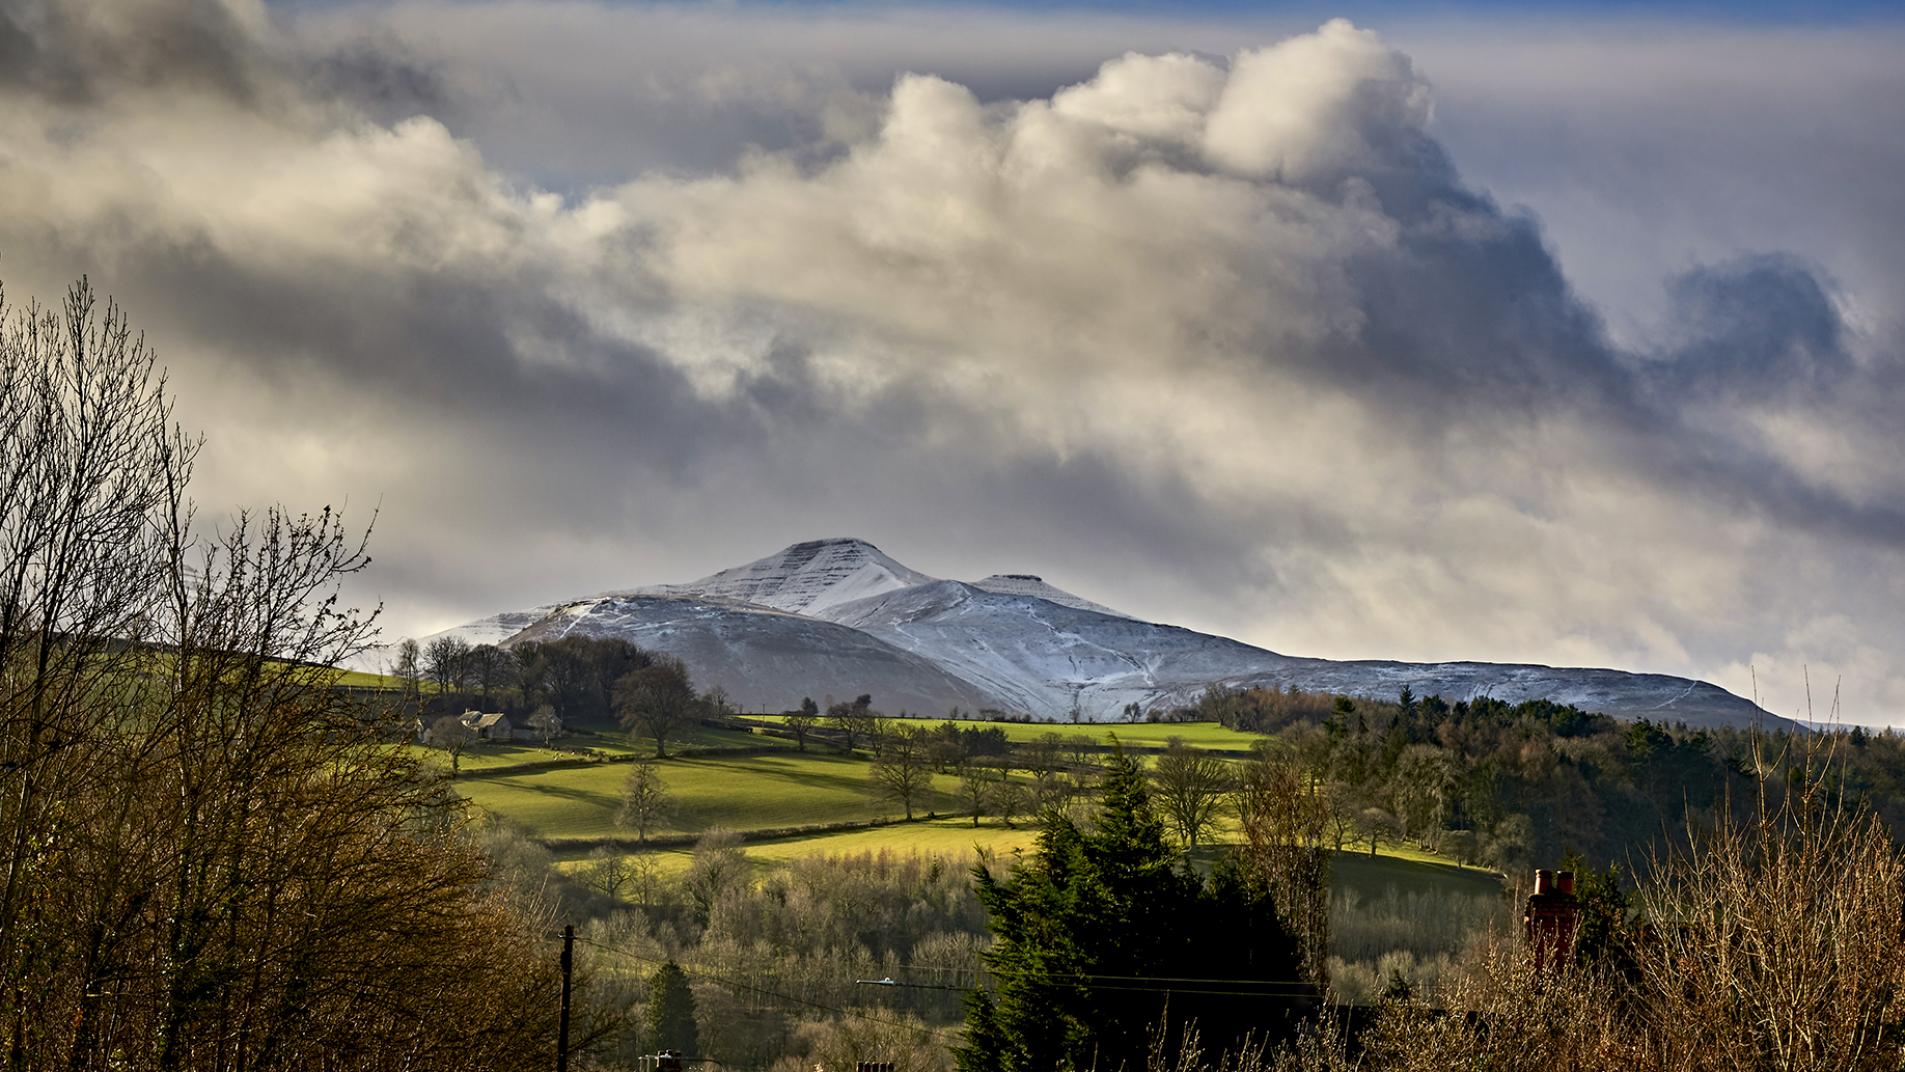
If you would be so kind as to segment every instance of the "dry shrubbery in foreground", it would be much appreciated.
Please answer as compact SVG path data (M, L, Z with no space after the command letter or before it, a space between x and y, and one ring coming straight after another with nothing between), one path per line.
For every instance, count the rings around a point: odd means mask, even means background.
M184 490L198 444L175 430L163 377L116 312L99 315L83 283L60 310L0 317L0 1060L10 1069L501 1069L545 1066L553 1050L552 970L536 925L485 888L485 859L452 831L441 790L333 689L326 667L364 641L366 622L336 604L337 581L368 561L333 515L240 517L215 536L199 537Z
M1905 855L1875 816L1838 798L1830 765L1809 754L1767 776L1748 816L1725 815L1713 830L1694 834L1690 848L1656 859L1638 912L1597 958L1538 975L1525 949L1499 944L1476 955L1460 979L1428 1003L1404 1000L1384 1007L1353 1058L1327 1027L1285 1052L1179 1064L1172 1072L1201 1068L1240 1072L1511 1070L1561 1068L1631 1072L1730 1072L1745 1069L1815 1072L1898 1070L1905 1052Z

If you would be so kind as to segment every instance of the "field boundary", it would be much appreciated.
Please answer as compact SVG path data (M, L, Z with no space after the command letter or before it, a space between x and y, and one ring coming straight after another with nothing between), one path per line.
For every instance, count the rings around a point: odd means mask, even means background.
M933 814L912 819L896 818L842 821L781 827L731 831L742 844L751 844L897 826L917 825L936 820L970 818L971 812L958 811ZM566 851L608 848L629 852L693 847L708 831L651 836L644 841L631 837L561 838L537 838L531 839L547 849Z
M512 764L467 768L458 774L455 780L495 778L604 765L623 764L656 759L647 755L602 753ZM713 746L686 746L671 752L666 760L789 754L786 748L775 746L746 745L733 747Z

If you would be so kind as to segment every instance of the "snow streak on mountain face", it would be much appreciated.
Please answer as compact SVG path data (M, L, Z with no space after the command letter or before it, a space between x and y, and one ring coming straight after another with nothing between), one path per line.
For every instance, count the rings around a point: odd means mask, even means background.
M1174 626L1140 621L1054 587L1030 574L997 574L975 583L941 580L910 569L860 539L830 539L795 544L774 555L688 583L664 585L495 616L449 631L466 639L507 644L573 635L620 638L683 659L703 686L719 686L750 710L786 710L803 698L872 693L885 711L924 714L990 708L1050 718L1114 719L1132 702L1144 709L1188 704L1209 685L1287 687L1390 699L1403 688L1453 701L1487 695L1512 702L1543 697L1622 717L1742 726L1769 716L1748 701L1704 682L1611 670L1475 663L1338 662L1288 656Z
M881 594L934 580L894 561L871 544L851 537L797 543L774 555L685 584L661 586L648 590L657 594L683 594L708 599L729 600L801 614L817 614L845 602Z

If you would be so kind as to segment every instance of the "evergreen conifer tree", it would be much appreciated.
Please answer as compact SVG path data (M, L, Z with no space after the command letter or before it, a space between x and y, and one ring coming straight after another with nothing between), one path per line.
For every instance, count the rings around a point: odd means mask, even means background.
M1035 1072L1140 1070L1153 1037L1161 1030L1172 1063L1185 1029L1194 1024L1207 1051L1222 1050L1253 1033L1259 1041L1286 1036L1311 995L1301 988L1296 944L1278 923L1274 905L1225 862L1206 880L1168 845L1139 764L1119 750L1109 765L1097 820L1087 829L1062 814L1050 815L1036 854L1004 878L980 867L974 875L998 942L987 956L997 987L969 998L966 1041L957 1054L961 1072Z
M657 970L648 983L645 1025L651 1043L656 1050L673 1049L689 1056L698 1055L698 1042L695 1000L686 975L677 963L670 960Z

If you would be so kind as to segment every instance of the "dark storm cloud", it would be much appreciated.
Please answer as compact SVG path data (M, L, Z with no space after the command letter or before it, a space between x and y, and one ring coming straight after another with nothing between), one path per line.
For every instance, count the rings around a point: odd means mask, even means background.
M403 630L602 588L689 577L804 537L854 533L941 575L1035 571L1110 603L1301 653L1529 658L1717 674L1817 657L1905 696L1905 680L1871 653L1905 628L1869 577L1904 547L1897 471L1881 464L1900 411L1896 355L1874 345L1822 272L1791 256L1715 259L1668 287L1659 339L1617 340L1570 283L1538 219L1473 187L1434 133L1424 72L1380 39L1342 23L1265 48L1130 56L961 58L980 91L944 79L876 77L860 43L914 41L903 13L834 25L839 64L752 62L764 33L718 13L517 7L397 8L369 27L326 17L286 28L254 4L147 0L113 26L79 2L17 8L0 26L12 110L0 111L0 195L42 211L0 219L0 263L41 291L86 270L150 328L213 437L205 500L345 494L383 502L377 577ZM575 47L499 73L418 40L416 25L487 26L493 48L513 17L527 40L566 33ZM608 65L623 32L647 17L676 66ZM627 149L605 103L618 91L659 142ZM541 139L560 187L589 174L601 185L556 196L526 178ZM545 97L554 65L588 70L593 89ZM1793 615L1811 585L1829 592L1830 612ZM507 171L484 155L491 134L511 144ZM1769 563L1808 568L1767 581Z
M1825 286L1809 266L1787 255L1756 255L1691 270L1672 281L1669 290L1672 300L1671 323L1678 333L1663 379L1691 391L1741 393L1821 392L1837 384L1854 370L1844 323Z
M327 97L349 101L380 122L393 122L415 114L430 114L450 124L461 118L457 98L447 87L440 66L413 54L399 41L384 35L371 35L343 41L311 57L305 69L315 91Z
M0 10L0 84L70 103L94 101L121 88L208 90L241 99L256 92L256 53L251 35L231 6L215 0L20 0Z

